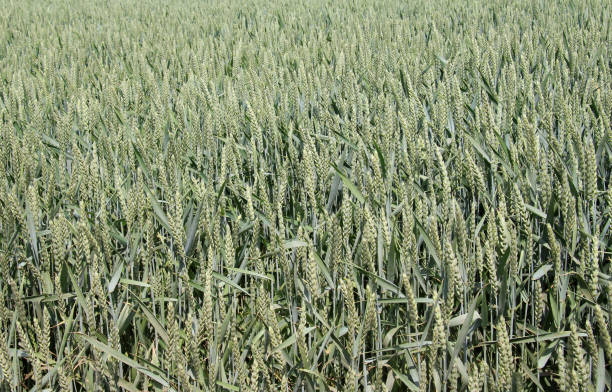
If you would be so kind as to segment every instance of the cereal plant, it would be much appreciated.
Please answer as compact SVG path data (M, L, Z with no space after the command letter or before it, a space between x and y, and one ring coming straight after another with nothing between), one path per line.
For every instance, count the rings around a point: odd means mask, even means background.
M0 0L0 239L0 391L290 391L294 392L499 391L611 391L612 365L612 3L604 1L313 0L231 1Z

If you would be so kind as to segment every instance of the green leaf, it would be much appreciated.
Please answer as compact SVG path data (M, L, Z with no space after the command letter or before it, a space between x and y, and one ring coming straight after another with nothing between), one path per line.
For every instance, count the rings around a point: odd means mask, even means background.
M561 332L548 333L535 336L530 336L514 338L510 339L510 342L514 344L522 344L547 341L561 339L570 336L571 331L559 331ZM578 335L582 337L586 336L586 334L579 332Z
M109 283L108 288L109 293L112 293L115 289L120 279L122 271L123 271L124 261L120 262L111 279Z
M475 299L473 300L467 313L464 321L462 327L459 332L451 355L449 364L449 368L451 368L460 350L467 344L466 339L468 333L471 325L477 318L474 317L476 307L480 300L483 293L479 293ZM445 380L446 381L450 372L446 372Z
M34 220L32 213L26 204L26 223L30 239L31 248L37 262L39 260L38 247L38 243L36 230Z
M216 384L221 387L228 390L240 392L240 388L236 386L220 381L216 381Z
M246 275L252 276L257 278L266 280L270 281L272 280L270 277L257 273L256 272L238 268L229 267L225 267L227 270L240 273Z
M111 356L150 378L165 387L169 387L170 390L175 391L169 384L164 375L159 374L145 367L136 361L117 351L97 340L86 335L78 335L92 346L97 349Z
M163 210L159 204L154 194L149 190L147 186L143 186L148 196L153 208L155 215L160 223L167 231L171 231L170 228L167 217Z
M432 241L424 227L415 215L414 218L416 224L419 230L421 236L427 247L430 254L436 262L439 268L441 268L440 254L438 255L435 247Z
M150 284L143 282L129 279L123 278L122 278L118 281L121 283L127 285L131 285L143 287L147 288L151 287Z
M142 302L138 296L130 291L132 294L133 299L137 302L140 308L149 322L160 336L165 343L169 343L169 337L167 332L160 321L159 321L148 307Z
M391 368L394 374L409 390L417 392L420 391L419 387L410 380L406 375L401 373L396 369L392 367Z
M389 281L354 264L353 265L354 268L367 275L374 279L377 285L394 293L399 295L403 295L400 289L396 285Z
M238 290L242 292L248 296L250 296L250 294L244 289L235 283L233 281L217 272L212 271L214 272L212 274L215 279L216 279L221 281Z
M77 300L82 309L87 309L87 302L86 302L83 294L80 287L77 282L77 281L72 272L72 270L68 262L65 262L65 266L70 279L75 290L75 292L77 296Z
M364 203L365 199L363 195L359 189L357 187L333 162L332 166L340 177L343 183L350 191L353 195L359 202Z
M536 207L526 203L525 206L527 210L538 216L543 219L545 219L547 218L547 214L543 211Z
M552 264L546 264L542 266L536 271L535 271L531 279L535 281L546 275L546 273L552 269Z
M187 236L184 249L186 255L190 255L193 248L193 244L195 243L195 238L202 210L203 209L204 201L202 201L199 205L198 209L196 213L193 217L186 233Z

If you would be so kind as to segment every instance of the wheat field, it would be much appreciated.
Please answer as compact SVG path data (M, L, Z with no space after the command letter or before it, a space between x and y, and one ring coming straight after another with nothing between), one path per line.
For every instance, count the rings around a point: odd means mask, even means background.
M611 391L612 333L612 3L604 1L326 0L214 1L0 0L0 171L0 391L254 391L331 392L460 391L477 392L536 391Z

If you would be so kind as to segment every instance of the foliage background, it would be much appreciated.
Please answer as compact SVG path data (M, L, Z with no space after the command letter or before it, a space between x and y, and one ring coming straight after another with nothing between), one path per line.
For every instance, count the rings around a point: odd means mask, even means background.
M602 1L352 1L196 2L180 1L1 1L0 33L0 390L99 390L486 391L527 390L610 391L610 361L612 170L611 3Z

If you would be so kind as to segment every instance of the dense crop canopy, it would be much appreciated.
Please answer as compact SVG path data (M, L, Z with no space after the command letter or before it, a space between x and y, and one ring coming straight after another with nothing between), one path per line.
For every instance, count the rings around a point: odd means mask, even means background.
M609 391L611 387L612 241L612 3L604 1L398 1L137 1L0 1L0 390L123 391L549 391Z

